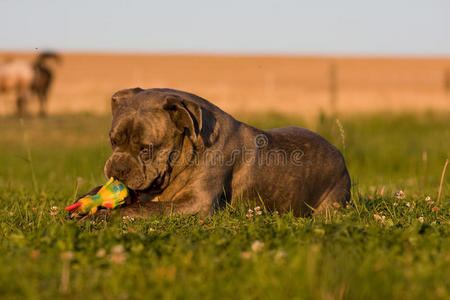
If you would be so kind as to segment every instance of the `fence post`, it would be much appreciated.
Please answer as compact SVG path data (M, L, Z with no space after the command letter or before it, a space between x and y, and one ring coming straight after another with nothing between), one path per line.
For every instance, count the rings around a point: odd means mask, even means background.
M335 62L334 61L330 63L329 72L329 87L330 103L330 107L332 115L335 115L337 111L337 104L338 98L337 100L338 94L338 88L337 67Z
M446 95L450 95L450 69L446 69L444 72L444 87L445 93Z

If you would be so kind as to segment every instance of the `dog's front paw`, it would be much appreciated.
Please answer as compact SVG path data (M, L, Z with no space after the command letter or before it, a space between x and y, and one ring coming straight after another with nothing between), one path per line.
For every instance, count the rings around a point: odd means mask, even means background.
M81 215L79 214L72 214L74 215L70 217L78 222L91 221L108 221L111 217L111 210L107 209L100 209L94 214Z

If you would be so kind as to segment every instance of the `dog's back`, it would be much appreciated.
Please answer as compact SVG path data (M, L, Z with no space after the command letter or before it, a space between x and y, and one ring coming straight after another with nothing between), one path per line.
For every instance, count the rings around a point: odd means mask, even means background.
M247 185L245 180L234 180L245 186L246 191L251 191L264 201L268 209L275 209L281 212L293 210L294 214L303 216L312 213L312 208L321 210L334 202L344 205L350 198L350 178L342 154L332 145L319 135L306 129L297 127L285 127L276 129L264 131L257 130L252 134L255 147L256 155L255 163L248 166L248 172L240 172L241 176L247 177ZM241 189L236 185L237 190ZM251 139L250 135L247 139Z

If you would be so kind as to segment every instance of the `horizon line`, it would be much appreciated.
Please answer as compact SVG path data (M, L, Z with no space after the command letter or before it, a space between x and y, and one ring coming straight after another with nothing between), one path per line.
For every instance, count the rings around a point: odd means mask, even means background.
M39 49L40 48L28 49L21 48L11 49L5 49L0 47L0 54L25 54L40 53L44 51L53 51L59 53L73 55L97 55L120 56L165 56L220 57L280 57L293 58L297 57L302 58L333 58L337 59L342 58L364 58L397 59L450 59L450 54L437 54L389 53L327 53L319 52L315 53L309 52L281 52L239 51L156 51L134 50L128 50L94 49L90 50L86 49L56 49L51 47Z

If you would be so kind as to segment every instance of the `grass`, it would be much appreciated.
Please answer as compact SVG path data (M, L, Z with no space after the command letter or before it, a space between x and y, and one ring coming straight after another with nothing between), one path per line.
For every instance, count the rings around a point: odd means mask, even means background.
M244 120L262 128L269 128L295 124L313 128L341 149L345 149L345 155L354 184L352 202L348 208L338 207L330 214L306 219L267 213L246 217L248 207L230 207L205 220L194 217L169 217L158 216L148 219L116 219L110 222L87 222L78 224L66 218L63 207L72 201L74 196L104 182L103 165L110 152L106 139L109 125L109 117L78 115L55 116L46 120L26 119L22 127L17 119L5 118L0 119L2 138L0 153L0 297L11 299L87 298L100 299L201 299L205 298L274 299L448 299L450 295L450 175L448 170L443 182L440 204L436 202L444 162L450 155L450 119L448 115L431 114L413 115L378 115L332 118L323 116L312 125L291 116L268 114L255 116L243 116ZM402 189L407 196L399 200L392 193Z

